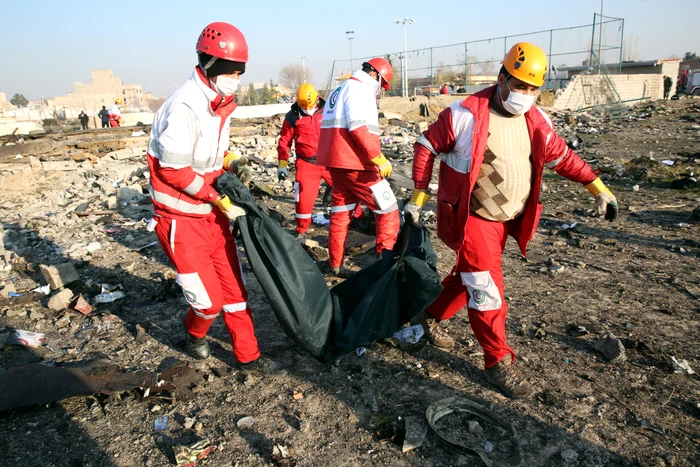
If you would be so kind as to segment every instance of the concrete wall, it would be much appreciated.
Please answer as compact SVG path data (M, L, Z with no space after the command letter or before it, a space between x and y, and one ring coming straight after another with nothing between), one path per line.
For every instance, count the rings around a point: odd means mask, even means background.
M427 103L445 108L454 102L464 100L468 95L441 95L439 96L430 96L400 97L384 97L380 99L379 110L384 111L402 114L418 109L422 103Z
M602 75L578 75L573 77L569 83L556 98L553 107L558 110L576 110L591 106L612 103L616 100L605 79ZM663 98L663 74L629 74L627 75L610 75L609 78L619 95L621 101L645 98L649 98L653 100Z

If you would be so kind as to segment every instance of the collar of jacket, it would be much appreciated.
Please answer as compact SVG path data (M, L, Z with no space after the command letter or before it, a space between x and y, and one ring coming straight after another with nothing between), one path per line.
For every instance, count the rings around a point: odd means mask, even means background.
M361 70L356 70L352 75L350 79L354 80L359 81L363 84L373 89L374 84L378 82L367 73Z
M204 94L210 103L210 111L214 114L218 115L223 119L227 118L235 109L237 107L234 100L235 96L233 95L227 97L228 101L218 94L215 90L211 88L209 80L204 74L201 69L197 66L192 77Z

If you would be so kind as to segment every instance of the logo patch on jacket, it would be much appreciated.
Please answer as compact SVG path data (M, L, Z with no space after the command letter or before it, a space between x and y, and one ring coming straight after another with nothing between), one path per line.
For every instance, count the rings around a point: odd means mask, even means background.
M340 86L333 91L333 92L329 98L329 109L333 109L337 103L338 98L340 91Z

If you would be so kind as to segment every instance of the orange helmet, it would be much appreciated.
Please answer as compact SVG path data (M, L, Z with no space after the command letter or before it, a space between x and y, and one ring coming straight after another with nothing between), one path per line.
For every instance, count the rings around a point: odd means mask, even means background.
M304 83L298 88L297 95L297 103L300 108L305 110L313 108L317 103L318 97L318 93L314 86L308 83Z
M547 57L544 51L539 47L533 44L526 42L519 42L514 45L505 56L502 63L509 74L526 83L534 86L541 87L544 83L548 68Z
M392 78L393 74L393 70L391 65L386 59L379 57L375 57L367 62L363 63L363 66L368 65L376 71L380 75L382 83L382 88L386 90L390 90L390 82Z

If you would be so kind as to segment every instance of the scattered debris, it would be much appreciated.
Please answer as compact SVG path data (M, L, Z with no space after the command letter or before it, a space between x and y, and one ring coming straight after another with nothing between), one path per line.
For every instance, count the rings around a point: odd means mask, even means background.
M52 289L55 290L70 284L80 279L79 275L71 263L63 263L52 266L42 265L39 266L41 273Z
M681 373L691 375L695 374L695 372L690 366L687 360L677 360L675 356L672 356L671 359L675 373Z
M168 427L169 416L167 415L163 415L165 416L157 417L154 421L154 431L166 431Z
M204 439L189 445L177 445L173 446L173 450L177 467L193 467L201 460L217 449L217 446L211 444L211 443L208 439Z
M421 446L426 438L428 430L428 426L423 417L415 416L404 416L405 428L405 434L402 448L402 452L406 453Z
M12 345L17 345L29 347L38 347L42 345L45 341L45 334L41 333L15 329L10 332L5 344Z
M249 428L254 425L257 421L257 419L251 416L246 416L237 421L237 427L241 429L248 428Z
M406 327L401 329L392 335L393 338L405 343L415 344L418 343L424 334L424 329L420 324Z

